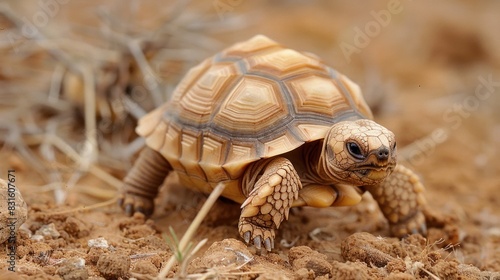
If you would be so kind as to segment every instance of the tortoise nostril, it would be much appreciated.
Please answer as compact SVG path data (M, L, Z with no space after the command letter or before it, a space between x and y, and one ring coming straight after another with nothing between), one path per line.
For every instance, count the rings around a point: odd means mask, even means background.
M376 153L376 156L378 160L387 160L389 156L389 150L385 147L380 148Z

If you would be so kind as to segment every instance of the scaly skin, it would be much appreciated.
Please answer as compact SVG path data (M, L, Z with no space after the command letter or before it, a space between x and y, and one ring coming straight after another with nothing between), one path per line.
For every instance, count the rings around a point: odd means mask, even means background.
M246 201L241 205L242 210L239 223L239 232L242 238L248 243L252 240L257 249L261 249L262 242L267 251L271 251L274 246L275 231L284 219L288 219L289 209L291 208L293 201L297 199L299 191L302 187L300 179L292 164L287 158L280 157L270 159L262 160L255 163L247 170L247 174L244 178L243 190L251 190Z
M373 198L377 201L382 212L388 221L390 226L391 232L394 236L401 237L415 233L420 233L425 235L427 230L424 215L421 210L424 206L426 202L423 195L424 187L420 182L417 176L409 169L398 163L393 173L380 184L375 186L365 188L372 194Z
M141 152L133 167L124 180L124 185L118 199L118 204L125 210L126 214L130 216L135 212L141 212L147 216L151 215L154 210L154 198L157 196L159 187L160 187L172 168L162 155L149 147L145 147Z

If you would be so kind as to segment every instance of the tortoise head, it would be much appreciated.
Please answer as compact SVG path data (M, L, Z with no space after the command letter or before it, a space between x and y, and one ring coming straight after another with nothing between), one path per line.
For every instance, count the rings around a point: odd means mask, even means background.
M396 164L396 143L394 134L384 127L370 120L361 120L340 122L332 126L325 138L321 162L324 167L323 169L327 176L343 183L352 184L358 186L367 186L379 184L387 177L391 174Z

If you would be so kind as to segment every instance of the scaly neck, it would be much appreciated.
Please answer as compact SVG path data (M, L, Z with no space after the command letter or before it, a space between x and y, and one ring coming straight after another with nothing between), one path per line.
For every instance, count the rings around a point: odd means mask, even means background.
M341 178L338 178L337 174L328 168L328 165L326 157L326 147L323 140L313 143L311 143L304 148L304 153L305 165L307 170L306 175L308 180L312 182L321 184L330 185L342 182Z

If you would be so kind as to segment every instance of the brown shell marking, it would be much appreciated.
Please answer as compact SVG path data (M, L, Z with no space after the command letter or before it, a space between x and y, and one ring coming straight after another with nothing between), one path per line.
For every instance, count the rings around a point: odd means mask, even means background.
M322 139L332 124L347 119L372 118L371 112L362 97L358 86L341 74L326 66L313 55L301 53L284 47L262 35L258 35L245 42L239 43L206 60L189 71L174 92L171 101L152 112L140 120L137 133L146 138L147 145L160 152L171 164L175 170L202 181L214 183L219 181L240 178L246 165L261 158L272 157L292 150L307 142Z

